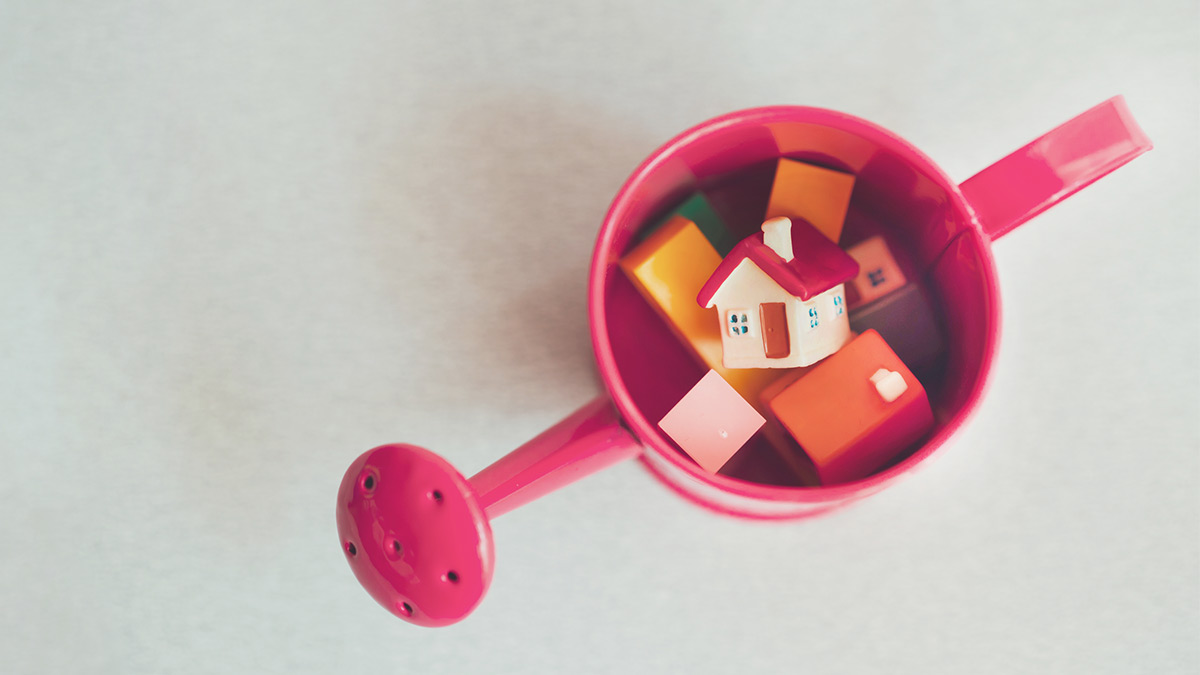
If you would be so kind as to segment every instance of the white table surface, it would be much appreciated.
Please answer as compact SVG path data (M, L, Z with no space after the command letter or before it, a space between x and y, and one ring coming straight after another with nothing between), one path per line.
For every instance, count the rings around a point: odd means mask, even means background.
M1200 34L1197 2L666 2L576 3L398 2L52 2L0 1L0 672L213 673L384 672L433 673L1195 673L1200 666L1200 278ZM358 587L339 550L332 516L336 486L349 461L379 442L412 441L444 454L468 476L597 394L583 298L590 246L609 199L638 161L679 130L723 112L762 104L799 103L840 109L880 123L914 142L961 180L1058 123L1119 92L1158 147L997 243L1006 332L986 403L954 445L923 471L848 510L806 522L761 525L715 516L678 498L629 461L495 521L497 568L490 595L470 619L446 630L419 629L388 616Z

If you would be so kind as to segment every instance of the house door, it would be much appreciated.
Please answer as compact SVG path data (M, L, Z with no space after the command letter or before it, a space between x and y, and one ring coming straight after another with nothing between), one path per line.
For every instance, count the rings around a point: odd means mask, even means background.
M760 304L760 322L765 357L775 359L788 357L790 353L790 342L785 303L779 302Z

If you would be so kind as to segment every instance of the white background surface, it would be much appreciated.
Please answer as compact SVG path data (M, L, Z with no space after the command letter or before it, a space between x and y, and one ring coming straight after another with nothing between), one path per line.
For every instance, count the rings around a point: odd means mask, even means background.
M1183 673L1200 669L1200 331L1198 327L1200 18L1195 1L1058 3L662 2L589 3L361 2L74 3L0 0L0 670L9 673L323 672L702 673ZM1158 148L1003 239L995 249L1004 295L1005 332L992 386L979 415L941 459L884 493L825 519L767 526L714 516L677 498L629 461L494 522L498 565L491 593L468 621L444 630L417 629L390 617L358 587L339 551L332 514L337 482L359 452L389 440L425 444L470 475L598 393L587 336L584 269L607 202L640 159L685 127L736 108L794 102L845 110L896 130L962 180L1040 133L1120 92Z

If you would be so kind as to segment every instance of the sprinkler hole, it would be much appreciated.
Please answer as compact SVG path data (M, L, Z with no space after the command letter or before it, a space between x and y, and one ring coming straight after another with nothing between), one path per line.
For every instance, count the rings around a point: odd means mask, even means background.
M457 584L459 581L459 576L456 571L450 570L445 574L445 580L453 584Z
M405 602L402 602L398 604L397 608L401 615L405 617L411 617L413 613L413 609L409 603Z
M375 485L375 479L373 475L369 475L365 477L363 482L363 486L365 490L370 491L374 489Z
M395 555L400 556L403 551L403 547L401 543L397 540L392 540L392 548Z
M429 493L429 498L438 504L441 504L443 500L443 496L440 490L435 490Z
M347 553L351 556L355 556L357 551L355 545L351 542L346 542L345 549Z

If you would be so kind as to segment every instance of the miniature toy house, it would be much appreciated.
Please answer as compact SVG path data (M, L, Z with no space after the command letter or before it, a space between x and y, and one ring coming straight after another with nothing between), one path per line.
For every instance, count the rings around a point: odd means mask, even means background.
M727 368L790 368L810 365L839 350L851 337L843 285L859 272L855 260L806 221L778 217L763 222L762 231L744 239L725 257L701 289L697 299L702 308L717 307L722 330L723 365Z

